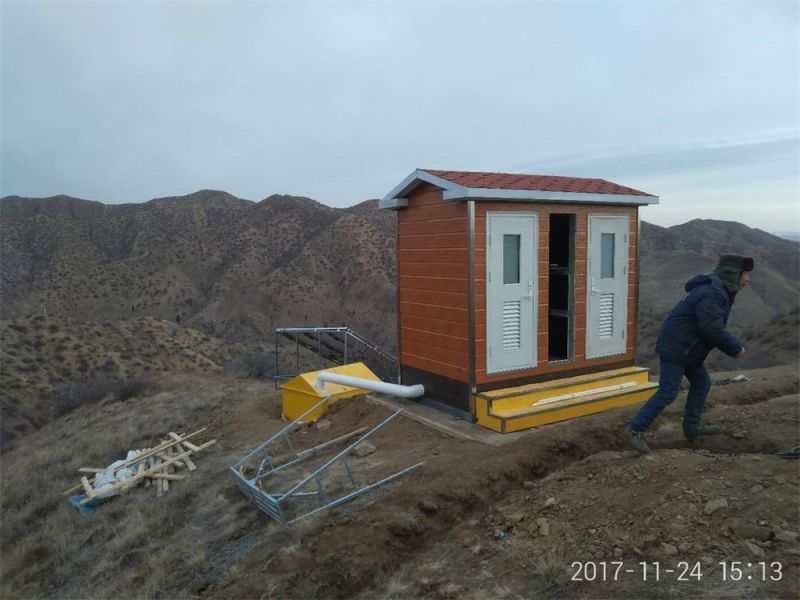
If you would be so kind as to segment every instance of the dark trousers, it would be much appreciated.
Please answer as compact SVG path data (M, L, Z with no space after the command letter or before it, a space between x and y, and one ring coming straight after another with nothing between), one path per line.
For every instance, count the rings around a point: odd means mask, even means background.
M695 367L686 367L662 360L660 368L659 387L652 397L643 405L630 423L630 428L635 431L646 431L661 412L676 399L680 390L680 385L684 374L691 385L687 395L683 424L684 431L692 429L700 424L705 402L711 387L711 380L703 364Z

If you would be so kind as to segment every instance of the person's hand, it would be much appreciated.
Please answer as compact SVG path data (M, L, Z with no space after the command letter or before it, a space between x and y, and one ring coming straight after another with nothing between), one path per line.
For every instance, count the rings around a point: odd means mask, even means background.
M745 353L745 348L743 345L742 348L740 352L736 355L735 354L734 358L738 358L742 357Z

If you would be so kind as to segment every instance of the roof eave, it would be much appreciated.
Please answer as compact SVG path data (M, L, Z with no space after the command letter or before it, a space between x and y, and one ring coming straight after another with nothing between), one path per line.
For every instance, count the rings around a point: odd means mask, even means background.
M448 200L464 200L471 199L517 201L534 201L623 204L640 205L659 204L659 197L650 195L593 193L503 189L485 188L462 188L458 191L444 190L443 199Z
M408 206L408 200L407 196L422 183L428 183L443 189L446 194L463 194L468 190L464 187L420 169L416 169L379 202L379 208L396 210Z

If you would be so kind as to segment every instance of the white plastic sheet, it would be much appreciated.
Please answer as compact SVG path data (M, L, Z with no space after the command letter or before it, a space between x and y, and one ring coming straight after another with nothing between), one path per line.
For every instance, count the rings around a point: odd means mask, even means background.
M120 468L122 465L135 459L143 453L139 450L130 450L127 455L126 459L116 461L107 467L105 472L96 474L93 488L96 494L100 494L117 483L126 481L132 477L136 471L133 467L138 467L134 464L132 467ZM122 492L118 489L106 495L109 497L118 495ZM137 485L140 480L134 480L130 485Z

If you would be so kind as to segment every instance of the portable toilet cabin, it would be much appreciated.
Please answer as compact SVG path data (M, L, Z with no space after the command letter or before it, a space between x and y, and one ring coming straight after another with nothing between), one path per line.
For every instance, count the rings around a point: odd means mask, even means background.
M416 169L379 202L381 208L397 211L398 344L401 384L424 384L428 400L499 432L514 431L642 401L652 393L647 369L634 367L637 305L639 206L657 203L658 197L600 179Z

